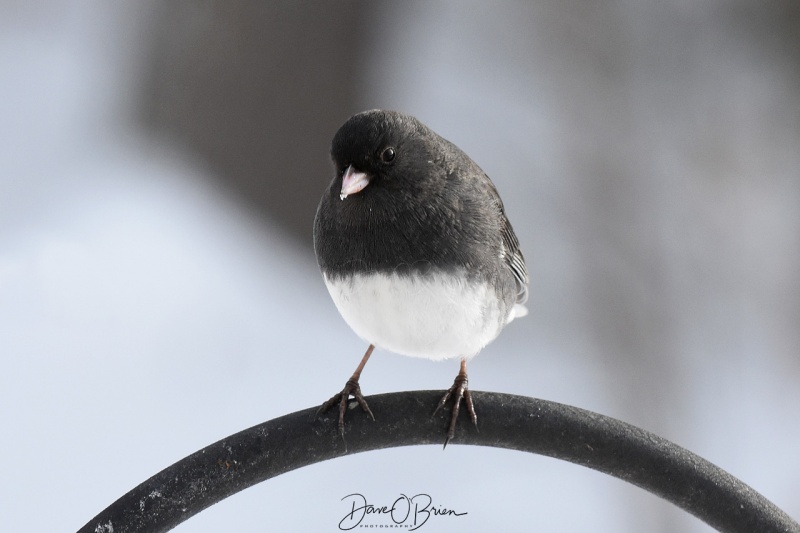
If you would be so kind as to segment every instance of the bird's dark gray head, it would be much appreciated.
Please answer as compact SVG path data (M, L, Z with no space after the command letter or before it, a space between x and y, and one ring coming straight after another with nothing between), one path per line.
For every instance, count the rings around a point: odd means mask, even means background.
M436 163L441 163L443 150L449 144L414 117L394 111L372 110L353 115L336 133L332 142L331 155L336 173L336 186L340 186L340 196L341 200L358 193L364 196L379 194L376 189L387 193L392 191L410 194L424 182L434 180L440 175L433 170Z

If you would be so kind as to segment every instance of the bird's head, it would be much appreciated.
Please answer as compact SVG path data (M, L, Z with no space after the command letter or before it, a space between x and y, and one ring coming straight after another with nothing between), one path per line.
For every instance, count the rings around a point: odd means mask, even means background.
M336 174L331 192L338 192L340 200L345 201L352 197L362 198L365 202L368 198L411 196L418 194L423 188L430 192L431 185L440 175L435 170L438 148L442 140L414 117L393 111L373 110L363 112L353 116L338 130L332 142L331 155Z

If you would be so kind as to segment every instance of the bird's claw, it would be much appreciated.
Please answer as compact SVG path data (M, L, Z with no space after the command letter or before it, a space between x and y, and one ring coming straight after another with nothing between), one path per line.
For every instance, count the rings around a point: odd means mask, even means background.
M344 440L344 418L348 401L351 395L355 399L364 411L375 421L375 418L361 392L360 386L357 379L352 378L347 381L345 386L342 391L332 396L330 399L323 403L317 411L317 416L329 410L338 403L339 408L338 431Z
M452 395L454 400L448 432L444 443L444 447L454 438L456 423L460 409L460 405L462 398L465 401L468 413L477 430L477 419L471 394L468 388L468 378L466 372L461 371L456 377L453 384L441 399L438 404L434 412L434 415L444 406Z

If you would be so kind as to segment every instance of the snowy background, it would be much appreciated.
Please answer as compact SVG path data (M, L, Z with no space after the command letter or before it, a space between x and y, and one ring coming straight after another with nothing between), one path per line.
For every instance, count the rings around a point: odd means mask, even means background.
M366 348L338 316L318 273L310 241L314 208L329 179L328 143L339 124L355 111L382 106L412 113L465 150L489 173L501 193L532 272L530 316L514 323L470 365L471 387L563 402L625 420L674 441L729 471L800 519L800 474L800 148L800 11L794 2L656 1L497 3L288 3L24 2L0 3L0 417L4 471L0 485L0 520L7 531L74 531L121 495L163 468L212 442L266 420L318 404L343 386ZM425 491L438 503L470 513L457 522L462 531L711 531L704 524L658 498L610 477L552 459L493 449L431 446L361 454L291 472L225 500L179 526L176 531L337 531L344 496L356 491L379 503ZM361 378L364 394L449 387L458 367L376 352ZM443 521L424 530L444 531L454 524Z

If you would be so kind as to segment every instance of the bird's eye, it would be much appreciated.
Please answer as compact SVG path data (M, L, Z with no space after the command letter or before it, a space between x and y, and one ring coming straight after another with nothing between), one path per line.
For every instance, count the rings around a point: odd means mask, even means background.
M386 147L381 154L381 160L386 163L389 163L393 161L395 157L395 151L393 147Z

